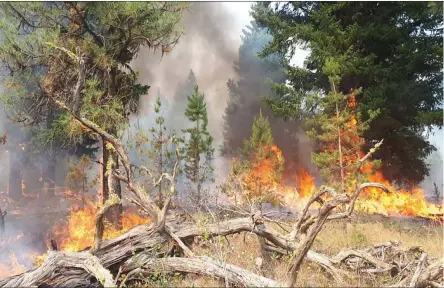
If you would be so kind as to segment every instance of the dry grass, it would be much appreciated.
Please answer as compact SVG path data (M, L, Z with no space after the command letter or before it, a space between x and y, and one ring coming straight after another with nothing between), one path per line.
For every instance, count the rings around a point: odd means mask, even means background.
M315 241L313 250L330 255L336 254L343 248L361 248L374 244L394 240L401 241L403 247L420 246L432 257L443 257L443 233L442 226L420 224L409 221L403 221L386 219L382 221L375 220L354 223L328 222ZM233 235L226 238L222 237L211 239L200 239L199 243L194 243L192 249L198 255L206 255L220 261L225 261L251 271L282 282L286 276L287 262L288 258L277 259L271 255L271 259L264 263L262 271L258 271L254 260L262 255L258 238L250 233L243 233L239 235ZM161 281L151 281L149 286L202 287L224 287L225 283L219 280L195 275L188 275L182 276L176 275L163 277ZM334 287L336 283L317 266L306 261L302 268L298 282L298 287ZM386 283L383 278L369 281L358 275L354 275L353 279L349 279L350 286L359 287L378 287ZM204 225L211 220L206 217L199 217L200 225Z

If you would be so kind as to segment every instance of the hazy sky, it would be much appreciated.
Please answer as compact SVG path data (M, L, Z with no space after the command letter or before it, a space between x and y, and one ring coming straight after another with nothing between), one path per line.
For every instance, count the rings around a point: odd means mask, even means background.
M249 10L252 2L224 2L224 4L231 12L232 10L233 20L236 25L236 33L232 34L239 35L238 38L240 41L240 36L244 27L250 23L253 19L249 14ZM309 52L299 49L297 49L295 54L290 63L297 66L302 66L303 63Z

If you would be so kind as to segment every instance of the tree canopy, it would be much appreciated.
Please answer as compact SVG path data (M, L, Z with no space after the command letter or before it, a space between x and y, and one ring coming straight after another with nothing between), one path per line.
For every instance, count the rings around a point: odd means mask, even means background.
M318 103L310 100L309 95L316 91L322 95L330 91L328 76L322 69L328 59L333 59L338 63L339 75L341 79L338 90L346 95L351 89L362 89L362 93L355 98L364 121L369 119L372 112L380 108L380 113L364 134L366 146L371 146L371 141L384 139L384 144L373 156L383 161L382 171L387 179L416 183L421 181L429 172L424 158L434 150L433 145L425 139L423 132L434 125L442 127L443 76L442 72L443 52L442 40L443 34L442 4L435 2L300 2L278 3L274 7L268 1L254 5L252 14L261 27L267 28L273 39L263 50L260 56L264 57L273 53L281 53L287 56L286 74L289 85L273 85L280 98L266 101L275 113L286 118L304 118L318 112ZM311 54L305 62L303 68L289 66L288 58L294 56L297 44L310 50Z

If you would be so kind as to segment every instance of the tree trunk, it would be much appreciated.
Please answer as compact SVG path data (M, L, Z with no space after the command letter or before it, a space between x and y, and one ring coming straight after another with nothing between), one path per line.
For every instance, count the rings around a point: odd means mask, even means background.
M46 153L47 157L44 161L43 168L43 181L46 194L45 196L49 196L50 197L55 195L55 186L56 164L56 159L48 153Z
M165 172L164 171L163 147L164 144L163 139L164 141L163 136L162 124L160 122L159 127L159 141L160 146L159 151L159 175L161 175ZM163 182L159 183L158 202L159 207L163 207L163 202L162 187L162 183Z
M201 185L199 169L200 159L200 152L199 141L198 143L197 152L195 165L195 169L197 185L197 203L200 208L201 200ZM197 133L199 136L200 132L200 123L198 118L197 123Z
M43 196L48 196L50 197L55 195L55 185L56 163L56 158L53 151L50 150L54 147L48 147L46 151L43 154L44 158L42 162L42 176L44 192L47 194ZM50 128L53 123L54 119L54 112L50 109L48 115L46 119L46 128Z
M21 151L16 151L15 149L11 149L10 154L10 165L9 184L8 191L9 197L15 201L21 200L22 196L22 168L21 161L20 157Z
M109 199L108 178L106 174L108 160L113 160L114 163L118 163L117 155L115 155L106 149L106 141L102 138L102 162L103 164L101 169L102 187L102 195L101 199L103 204ZM106 214L106 219L112 223L117 227L120 227L121 223L120 222L121 216L123 209L122 204L118 204L109 210ZM121 188L120 181L114 181L115 185L114 190L117 195L121 198ZM116 168L117 164L112 168Z
M7 212L0 209L0 237L3 237L4 236L6 231L5 228L5 217L7 214Z

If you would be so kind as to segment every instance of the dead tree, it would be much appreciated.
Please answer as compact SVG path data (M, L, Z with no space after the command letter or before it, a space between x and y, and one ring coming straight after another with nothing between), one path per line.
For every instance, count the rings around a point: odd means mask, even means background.
M6 231L5 230L5 217L7 214L6 208L3 212L1 208L0 210L0 236L4 236Z

